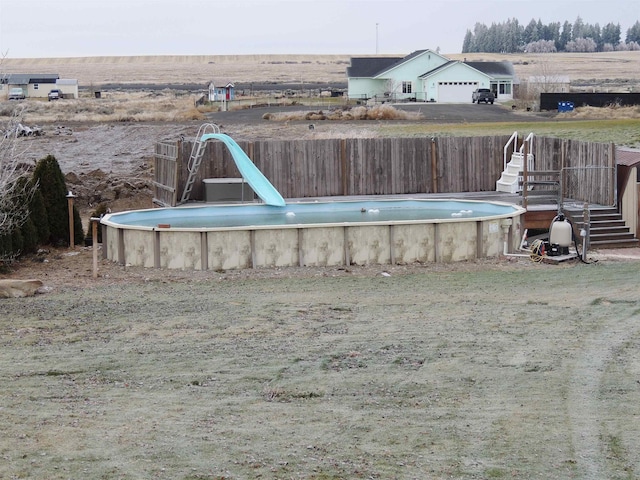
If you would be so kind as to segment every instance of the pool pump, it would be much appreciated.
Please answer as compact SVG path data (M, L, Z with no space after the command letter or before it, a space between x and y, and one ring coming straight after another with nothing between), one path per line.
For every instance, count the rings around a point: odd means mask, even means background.
M573 231L571 223L567 220L563 214L560 214L552 220L549 231L549 245L547 249L547 256L555 256L568 255L570 246L572 241L572 233Z

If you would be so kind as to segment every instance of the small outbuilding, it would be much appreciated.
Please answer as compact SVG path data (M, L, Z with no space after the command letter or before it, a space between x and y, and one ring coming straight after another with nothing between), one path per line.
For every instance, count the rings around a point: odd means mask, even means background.
M235 88L232 82L227 80L215 79L210 82L208 89L208 96L210 102L221 102L230 101L235 99Z
M640 238L640 150L636 149L621 147L616 148L617 182L618 203L625 222L635 234L636 238Z

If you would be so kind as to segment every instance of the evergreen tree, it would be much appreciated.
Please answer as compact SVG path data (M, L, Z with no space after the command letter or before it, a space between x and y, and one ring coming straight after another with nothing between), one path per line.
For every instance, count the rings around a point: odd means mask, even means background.
M467 29L463 42L462 49L462 53L468 53L472 52L472 46L473 36L470 30L468 29Z
M474 52L489 52L488 47L488 29L485 25L480 23L476 23L474 30L475 39L474 46Z
M523 40L525 44L528 44L540 40L538 29L538 25L536 21L532 19L529 23L525 28L523 34Z
M40 190L36 189L29 206L29 210L30 214L29 217L36 230L36 243L40 245L48 244L50 235L49 223L46 206L45 207L44 199Z
M621 39L621 29L620 24L609 23L603 27L601 35L603 45L604 44L609 43L615 47L620 43Z
M640 43L640 21L636 21L634 25L627 30L625 42L628 44L633 42Z
M561 26L560 22L551 22L546 28L546 36L545 40L554 42L557 46L560 36L560 32Z
M14 257L13 252L12 235L7 233L5 234L0 234L0 271L1 273L6 266L4 262Z
M600 27L598 23L594 25L588 24L585 25L583 38L591 39L596 45L596 51L601 50L602 46L601 31Z
M602 29L599 24L585 24L579 15L573 24L566 20L563 24L559 22L552 22L546 25L539 19L537 21L533 19L524 27L518 23L517 19L510 19L502 23L492 23L490 27L480 23L476 23L473 31L467 30L463 41L462 52L467 53L485 52L490 53L512 53L524 50L529 51L533 49L540 52L563 51L572 51L589 52L618 49L625 47L620 41L620 24L609 23ZM627 31L627 50L630 44L634 46L640 41L640 21L636 21L635 25Z
M572 37L571 39L575 41L576 40L580 38L584 38L584 23L580 16L578 16L575 21L573 25L572 32Z
M23 241L23 244L21 253L25 254L28 253L34 253L37 251L39 244L37 240L38 236L38 233L36 228L31 217L31 215L25 222L22 226L20 230Z
M32 181L24 177L17 181L22 185L19 185L17 191L21 193L16 196L14 201L28 204L27 213L26 218L18 230L19 234L19 240L13 242L14 252L16 254L32 253L36 251L40 241L37 229L34 223L35 219L31 208L34 203L34 199L37 195L41 200L41 196L38 191L32 188ZM33 192L31 195L29 192Z
M572 27L571 22L565 21L562 28L562 31L556 44L557 51L564 51L568 42L571 41L572 35Z
M69 245L69 219L67 193L65 180L58 163L54 156L49 155L37 163L34 173L34 180L38 183L38 187L42 195L46 209L49 231L49 244L56 246Z
M513 53L518 52L521 48L523 42L522 37L524 28L520 25L517 19L514 18L507 21L507 44L506 51L509 53Z

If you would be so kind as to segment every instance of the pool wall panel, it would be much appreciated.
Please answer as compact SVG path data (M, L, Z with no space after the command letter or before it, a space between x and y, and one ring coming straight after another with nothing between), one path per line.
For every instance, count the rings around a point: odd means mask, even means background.
M202 269L201 256L201 239L200 232L170 231L164 231L160 233L160 267L172 269L187 269L198 270Z
M344 227L322 227L320 228L314 228L300 229L301 244L300 248L302 259L302 265L307 266L335 266L344 264Z
M207 232L208 268L211 270L222 270L252 268L251 235L249 231L221 231L219 232Z
M395 263L402 264L408 264L416 262L431 262L435 261L435 248L434 244L435 224L416 224L414 225L399 225L393 226L393 239L394 257Z
M436 242L438 246L437 251L436 262L445 263L470 260L475 259L477 255L477 228L475 222L458 222L454 223L438 223Z
M154 238L148 231L138 230L124 230L124 240L125 244L124 255L124 264L148 267L154 267Z
M255 267L275 267L294 266L299 264L298 243L298 233L296 229L268 229L266 230L255 230L255 240L254 249Z
M379 226L364 226L360 227L354 226L349 226L347 236L349 255L351 264L361 265L374 264L386 264L390 263L391 256L390 251L390 241L389 228L386 224Z

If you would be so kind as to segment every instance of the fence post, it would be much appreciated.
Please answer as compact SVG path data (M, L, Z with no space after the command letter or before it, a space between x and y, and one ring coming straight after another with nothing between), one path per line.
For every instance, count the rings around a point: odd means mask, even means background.
M527 194L528 190L528 163L529 147L528 142L525 141L523 145L524 145L523 154L523 181L522 188L523 204L523 208L527 209L528 203L528 198Z
M342 195L347 197L348 193L348 175L346 145L346 139L340 139L340 162L341 166L342 186Z
M434 136L431 139L431 165L432 187L432 193L438 193L438 188L437 165L437 155L436 142Z

